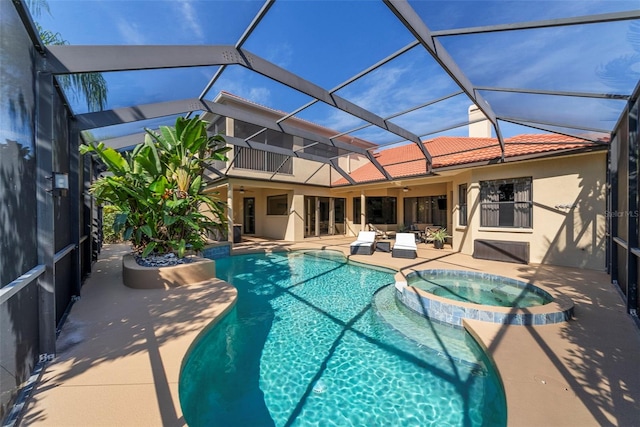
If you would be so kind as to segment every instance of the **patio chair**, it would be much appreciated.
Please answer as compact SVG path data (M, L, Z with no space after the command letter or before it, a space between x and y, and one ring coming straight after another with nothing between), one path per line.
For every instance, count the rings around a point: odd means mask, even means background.
M350 244L350 255L370 255L375 251L375 245L376 231L360 231L358 235L357 240Z
M415 240L417 242L424 242L425 234L425 232L421 230L419 226L416 224L412 224L409 229L410 232L414 234Z
M432 243L434 242L433 233L434 232L440 229L440 227L432 226L427 226L425 229L423 242L428 243Z
M417 257L417 248L416 241L414 233L397 233L395 243L392 249L392 257L413 259Z
M388 239L389 237L386 231L381 230L374 226L374 225L370 223L366 225L368 226L369 231L374 232L377 238Z

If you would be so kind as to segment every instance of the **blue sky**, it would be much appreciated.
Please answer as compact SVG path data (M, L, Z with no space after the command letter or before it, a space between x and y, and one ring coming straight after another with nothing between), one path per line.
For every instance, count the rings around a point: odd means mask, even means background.
M630 93L640 77L640 44L633 37L640 24L629 22L450 37L441 39L442 44L473 84L487 86L606 93ZM382 2L369 0L333 1L278 0L244 46L248 50L329 90L411 42L414 38ZM45 28L57 32L71 44L235 44L263 3L254 1L129 0L125 1L49 0L50 13L43 12L36 20ZM458 87L423 48L418 47L337 92L341 96L384 117L458 91ZM410 3L432 31L438 30L577 16L638 9L638 1L558 1L415 1ZM197 97L218 67L105 73L109 91L109 108ZM566 113L570 123L591 128L611 129L625 103L568 99L555 97L492 92L483 94L498 114L531 114L541 121L551 121ZM240 67L228 67L206 98L211 100L221 89L277 110L289 112L308 102L311 98ZM397 118L394 122L421 136L463 121L471 101L463 95ZM324 105L316 104L298 116L340 131L353 129L363 123L359 119ZM395 142L399 137L379 129L369 128L356 134L381 144ZM528 128L504 125L503 135L535 132ZM75 112L87 112L81 100L71 100ZM466 135L464 127L445 134Z

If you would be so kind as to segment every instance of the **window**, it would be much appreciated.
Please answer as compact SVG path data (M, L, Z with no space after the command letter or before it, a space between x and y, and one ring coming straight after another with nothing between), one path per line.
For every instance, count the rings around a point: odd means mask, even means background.
M217 119L213 124L213 129L212 129L214 133L219 134L225 135L226 133L226 117L222 116Z
M222 116L217 119L209 130L216 134L226 135L226 117ZM213 160L210 165L214 168L219 171L226 170L227 162L223 160Z
M354 224L361 224L361 198L359 197L354 197L353 200L353 220Z
M532 177L514 179L485 181L480 181L480 190L481 226L486 227L497 227L532 228Z
M288 209L287 194L282 194L284 195L270 196L267 197L267 215L287 215Z
M380 224L397 224L397 201L395 197L367 197L365 200L365 223ZM360 197L353 197L353 220L354 224L361 224L361 215L362 209Z
M468 226L467 219L467 184L460 184L459 187L459 193L458 197L459 207L459 226Z
M446 194L439 196L415 197L409 197L404 199L404 225L419 224L431 224L439 226L446 226L447 222L447 214L446 212L447 206Z
M379 224L397 224L397 202L395 197L366 197L366 223Z
M326 158L332 158L341 155L343 150L341 150L336 147L310 140L305 138L303 141L303 151L304 153L318 156Z

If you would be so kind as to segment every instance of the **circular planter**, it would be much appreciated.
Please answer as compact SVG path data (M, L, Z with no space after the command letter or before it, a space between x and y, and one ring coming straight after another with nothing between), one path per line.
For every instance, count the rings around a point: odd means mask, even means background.
M215 261L204 258L194 257L192 262L173 266L159 267L147 267L138 265L133 255L129 254L124 256L122 262L123 267L122 272L124 285L131 288L142 289L167 289L185 285L198 283L215 278Z
M434 248L437 249L443 249L444 245L444 243L443 241L435 240L434 243Z

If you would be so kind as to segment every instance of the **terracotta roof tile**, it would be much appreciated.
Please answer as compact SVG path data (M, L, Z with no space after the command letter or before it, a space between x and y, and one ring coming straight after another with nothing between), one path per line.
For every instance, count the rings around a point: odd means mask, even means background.
M497 139L492 138L449 137L445 136L425 141L424 145L432 156L433 167L436 168L487 161L500 158L501 152ZM524 134L505 139L505 157L511 157L562 150L582 148L587 144L584 140L556 134ZM393 178L407 176L426 174L426 162L420 149L414 143L379 151L375 156L378 161ZM351 177L357 182L365 182L379 180L385 178L375 166L369 163L357 169L351 173ZM346 180L342 178L334 182L334 185L347 184Z

